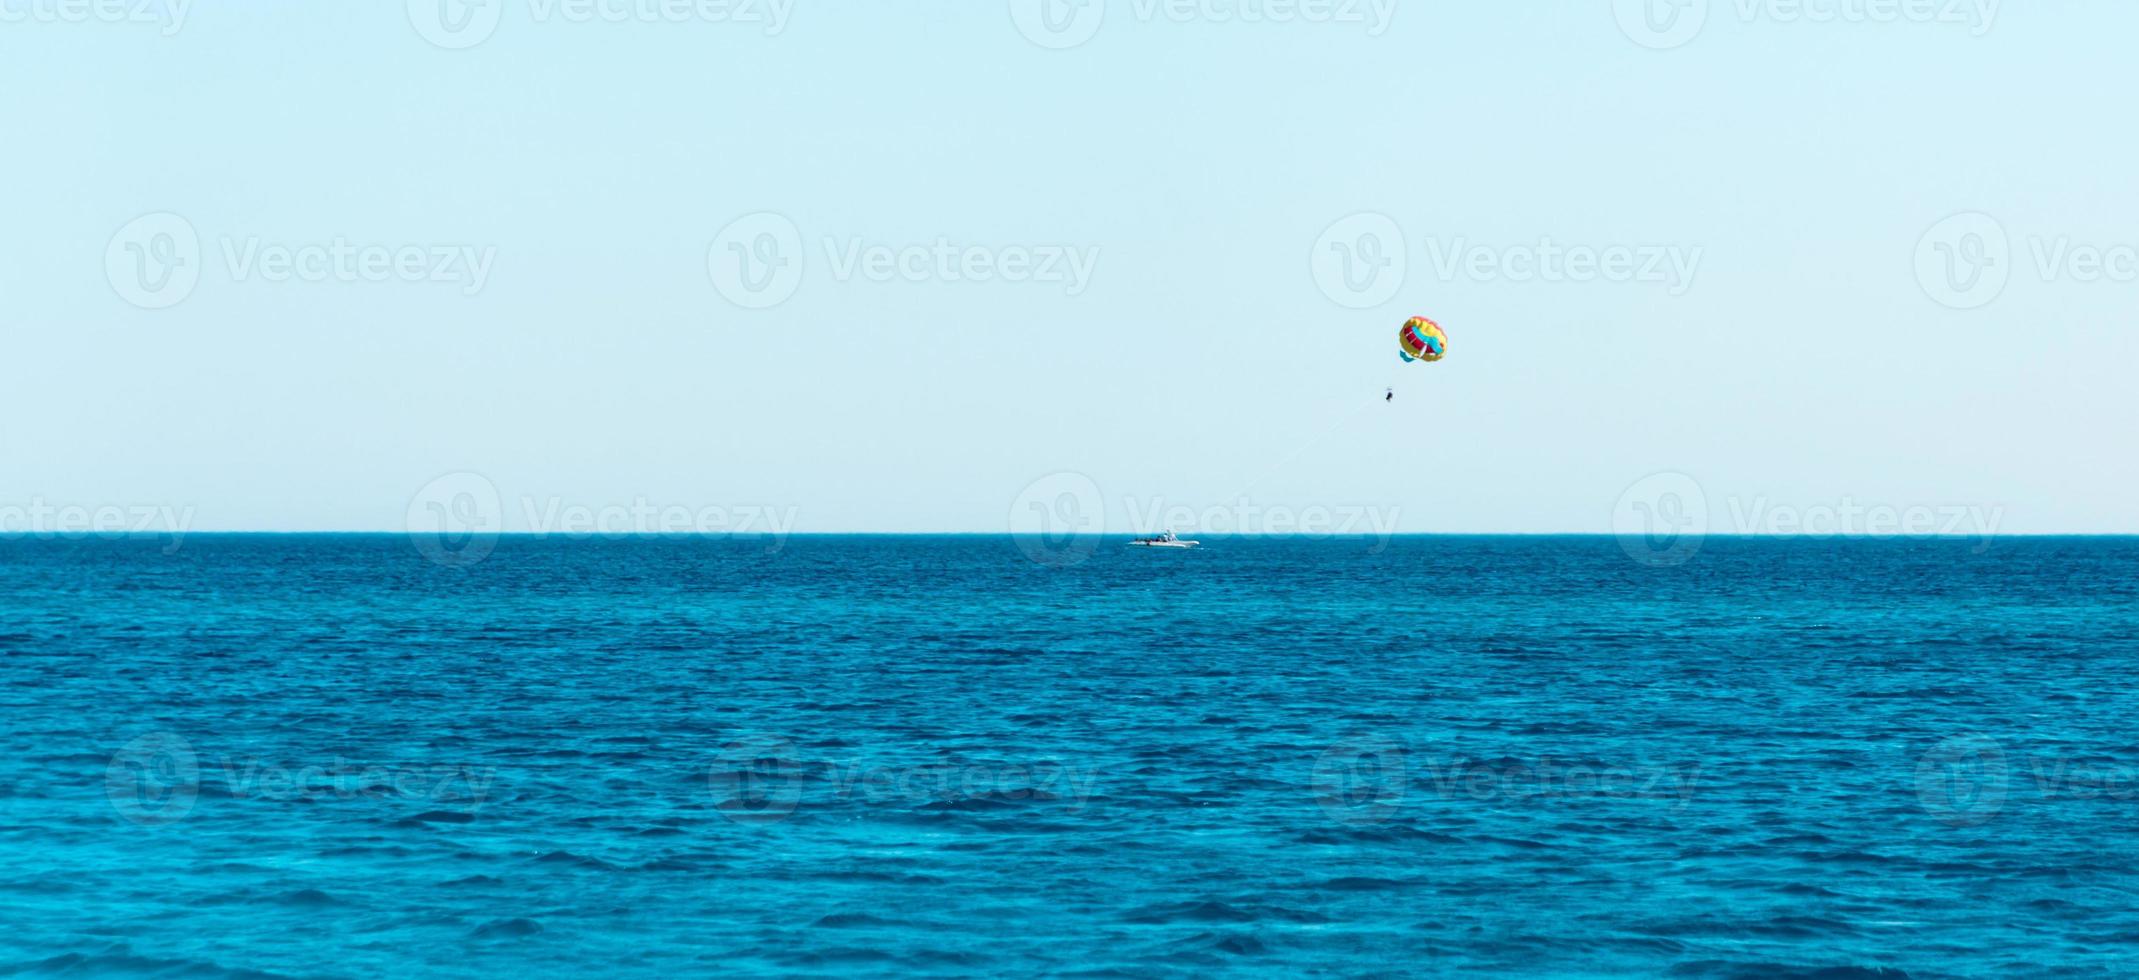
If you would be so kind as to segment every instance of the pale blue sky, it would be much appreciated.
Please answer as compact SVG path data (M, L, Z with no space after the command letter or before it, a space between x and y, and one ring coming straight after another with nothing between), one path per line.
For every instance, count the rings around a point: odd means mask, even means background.
M1661 470L1691 474L1720 513L1729 501L2000 507L2005 532L2139 532L2133 322L2139 284L2038 269L2036 248L2139 246L2129 59L2139 8L2113 0L2000 3L1991 23L1778 23L1767 4L1716 0L1690 44L1654 51L1622 33L1611 0L1397 4L1391 23L1217 23L1114 0L1089 41L1052 51L1021 36L1008 2L795 2L785 24L576 22L544 0L507 0L494 35L462 51L429 44L401 3L197 4L178 27L72 19L47 0L0 0L0 68L11 149L0 162L0 324L10 371L0 394L0 499L196 507L195 529L401 529L411 496L441 473L480 472L509 499L793 507L798 531L997 530L1029 482L1060 470L1087 474L1107 497L1206 508L1252 484L1256 504L1400 510L1402 531L1608 531L1623 490ZM1097 249L1088 284L841 279L841 251L944 240L962 247ZM494 250L485 282L272 281L225 252L334 242ZM1434 269L1434 249L1530 246L1699 250L1690 281L1493 282ZM1941 306L1914 272L1920 239L1958 212L1987 213L2010 238L2009 285L1978 310ZM170 309L137 309L110 282L106 254L123 225L157 211L180 214L201 240L199 283ZM738 216L783 214L803 243L800 286L769 310L731 303L708 276L708 246ZM1324 229L1360 211L1401 227L1409 269L1392 300L1354 310L1325 296L1310 263ZM1436 316L1453 338L1445 363L1398 365L1393 333L1411 312Z

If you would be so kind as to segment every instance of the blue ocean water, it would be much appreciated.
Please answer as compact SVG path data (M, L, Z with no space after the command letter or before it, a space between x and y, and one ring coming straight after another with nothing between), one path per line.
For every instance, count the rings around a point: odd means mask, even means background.
M0 973L203 977L925 973L1176 975L1240 973L1766 976L2057 976L2139 973L2139 540L1874 541L1709 539L1683 566L1647 567L1609 538L1401 538L1390 541L1221 541L1187 554L1107 545L1046 564L1001 537L578 541L506 538L480 563L434 564L401 536L192 536L179 541L0 541Z

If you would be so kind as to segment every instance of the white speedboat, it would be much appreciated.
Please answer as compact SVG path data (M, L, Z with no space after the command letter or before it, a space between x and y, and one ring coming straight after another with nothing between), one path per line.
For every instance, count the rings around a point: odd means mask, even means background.
M1138 547L1184 549L1192 549L1200 546L1200 542L1180 539L1170 529L1152 538L1139 538L1130 542L1130 546Z

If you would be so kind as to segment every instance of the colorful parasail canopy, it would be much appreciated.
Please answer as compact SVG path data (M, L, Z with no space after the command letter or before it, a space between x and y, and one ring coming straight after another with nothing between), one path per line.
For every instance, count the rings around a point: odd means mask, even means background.
M1399 332L1400 352L1403 360L1407 363L1415 361L1434 362L1443 359L1447 350L1447 336L1438 324L1426 317L1413 317L1406 321Z

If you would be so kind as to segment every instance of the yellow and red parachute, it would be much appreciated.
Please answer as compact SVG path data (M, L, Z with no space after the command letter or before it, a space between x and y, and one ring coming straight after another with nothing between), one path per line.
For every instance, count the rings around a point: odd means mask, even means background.
M1447 355L1447 337L1443 329L1431 319L1415 316L1406 321L1399 331L1400 353L1404 362L1409 363L1414 361L1437 362Z

